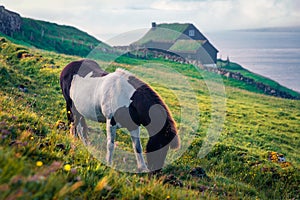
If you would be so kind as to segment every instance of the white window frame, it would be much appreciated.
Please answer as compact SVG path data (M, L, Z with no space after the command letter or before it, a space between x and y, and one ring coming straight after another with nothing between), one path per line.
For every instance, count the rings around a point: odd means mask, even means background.
M191 37L195 36L195 31L196 30L192 29L190 30L189 31L189 36Z

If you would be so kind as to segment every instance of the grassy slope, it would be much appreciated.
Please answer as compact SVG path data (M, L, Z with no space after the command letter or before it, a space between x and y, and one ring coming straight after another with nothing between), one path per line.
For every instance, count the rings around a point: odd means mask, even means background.
M300 95L299 93L287 88L272 80L257 74L255 74L247 70L238 64L236 63L230 62L230 65L226 64L226 61L218 60L218 66L232 72L236 72L241 74L246 77L251 78L257 82L260 82L268 85L278 90L286 92L291 95L295 97L299 97ZM248 86L250 91L259 92L257 89L252 89ZM238 83L232 86L237 86L238 88L240 83ZM241 81L236 81L239 82Z
M60 25L53 23L27 18L22 18L22 24L20 32L15 32L12 37L17 40L22 41L38 48L53 51L70 55L86 56L92 49L96 47L109 49L110 47L95 38L84 32L73 27L64 25Z
M196 70L189 66L160 60L147 61L121 57L113 64L112 68L121 66L138 74L145 69L133 67L137 65L147 66L148 63L168 66L187 76L192 88L196 91L199 102L200 116L200 127L198 131L190 130L189 124L179 124L180 112L176 95L190 95L190 91L183 91L179 85L172 85L176 94L158 83L152 85L162 96L170 108L179 126L193 132L196 137L189 149L182 157L166 167L163 171L163 177L150 178L146 175L136 175L117 172L108 168L91 156L79 141L69 136L66 130L55 128L58 120L66 121L64 103L60 90L58 78L63 66L69 62L78 58L30 49L3 41L1 41L0 72L1 76L0 95L0 199L16 197L45 199L54 198L68 198L111 199L115 198L136 199L142 198L159 199L178 198L197 199L201 198L220 199L256 199L276 199L281 198L286 199L299 198L299 176L300 158L299 154L300 112L300 101L280 99L266 96L231 87L230 81L225 82L227 99L226 112L226 117L221 136L218 142L206 157L199 159L197 155L206 134L211 118L211 101L208 90L203 79ZM283 153L292 166L284 167L268 160L268 153L272 151ZM173 174L183 182L183 187L177 187L162 183L165 175ZM198 166L204 167L210 179L191 177L188 172L193 168ZM119 135L118 140L123 143L124 148L131 148L125 137ZM18 84L24 84L28 89L29 93L23 93L17 89ZM27 52L34 55L23 59L18 58L18 54ZM186 104L189 109L195 109L195 105ZM42 167L37 165L36 161L43 161ZM146 81L152 81L151 77L145 77ZM67 163L72 167L69 171Z

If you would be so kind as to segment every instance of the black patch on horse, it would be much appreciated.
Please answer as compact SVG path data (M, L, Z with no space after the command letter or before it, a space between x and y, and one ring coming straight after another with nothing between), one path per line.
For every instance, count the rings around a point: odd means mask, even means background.
M142 124L146 128L148 132L150 137L146 149L147 153L150 152L156 151L164 147L170 143L171 148L179 148L179 140L177 135L177 131L175 122L173 119L169 110L158 94L147 84L137 78L133 76L130 76L128 81L136 90L131 98L132 101L129 107L130 116L133 121L138 125ZM164 124L159 132L150 124L151 122L150 111L151 107L156 105L160 105L160 110L158 109L155 111L157 115L164 115L159 117L160 119L165 120L165 124ZM161 119L165 117L167 119Z
M73 76L78 74L79 76L84 77L88 74L92 72L93 73L91 77L102 77L107 75L108 73L101 69L99 65L94 61L90 60L81 60L79 61L74 61L70 63L65 67L61 73L60 78L60 83L63 95L66 101L67 107L67 115L69 123L74 121L74 117L72 111L73 109L73 112L75 108L72 104L72 101L70 97L70 91L71 83L73 79Z
M120 124L121 126L126 128L130 131L136 130L139 126L138 122L135 120L134 122L133 117L134 113L130 113L130 109L129 108L124 106L125 107L122 107L118 108L114 115L114 120Z

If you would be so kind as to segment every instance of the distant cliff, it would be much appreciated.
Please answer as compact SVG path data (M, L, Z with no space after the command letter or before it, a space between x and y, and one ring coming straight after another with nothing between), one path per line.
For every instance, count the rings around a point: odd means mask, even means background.
M18 32L21 30L22 20L21 16L19 14L6 10L4 6L0 6L0 32L10 36L12 36L14 32Z

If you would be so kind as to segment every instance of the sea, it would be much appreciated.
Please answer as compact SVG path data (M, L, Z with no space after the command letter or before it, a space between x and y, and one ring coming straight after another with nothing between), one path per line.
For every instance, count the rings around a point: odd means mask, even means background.
M218 57L224 60L228 57L230 61L238 63L250 71L271 79L295 91L300 92L300 28L298 29L294 29L246 30L226 31L205 33L205 34L209 40L219 51Z

